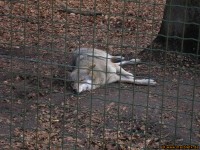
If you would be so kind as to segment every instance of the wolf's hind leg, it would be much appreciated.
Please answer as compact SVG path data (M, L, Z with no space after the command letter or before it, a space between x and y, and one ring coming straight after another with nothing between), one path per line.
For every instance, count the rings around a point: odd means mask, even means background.
M129 60L123 60L120 62L114 63L120 66L125 65L129 65L136 64L141 61L140 60L140 59L133 59Z
M113 59L119 59L124 60L126 58L120 55L116 55L118 56L112 56Z
M120 56L111 56L111 62L113 63L117 63L122 62L125 58L126 57Z
M117 74L110 74L108 78L107 83L121 82L130 83L134 83L134 77L129 77L121 76Z
M121 75L129 77L130 75L130 77L134 77L134 75L133 74L128 72L122 68L122 67L117 65L116 69L117 73L119 73Z
M120 76L114 73L112 73L108 75L107 78L107 84L116 82L120 80Z
M129 77L131 78L127 77L121 76L117 74L111 74L108 76L107 83L121 82L132 83L134 83L134 78L132 77L133 78Z

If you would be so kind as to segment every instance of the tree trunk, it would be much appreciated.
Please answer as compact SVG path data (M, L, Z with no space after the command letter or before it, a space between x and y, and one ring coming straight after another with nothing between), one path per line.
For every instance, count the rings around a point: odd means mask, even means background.
M144 56L149 57L147 54L151 53L151 57L158 58L163 58L159 56L168 51L175 51L181 53L189 53L197 55L200 53L199 51L200 47L200 0L167 0L166 2L163 19L160 30L157 36L151 44L147 48L147 49L143 50L140 54ZM153 50L148 51L150 50L149 49L155 49L155 51ZM163 52L159 51L163 49Z

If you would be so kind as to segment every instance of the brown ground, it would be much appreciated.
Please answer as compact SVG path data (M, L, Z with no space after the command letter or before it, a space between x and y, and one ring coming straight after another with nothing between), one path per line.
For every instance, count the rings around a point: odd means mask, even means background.
M125 69L133 72L140 77L152 77L158 82L157 86L152 87L118 83L105 86L96 90L78 95L73 94L68 82L64 82L67 77L66 67L70 59L70 53L74 48L81 47L92 47L101 48L107 50L112 54L123 54L127 59L133 57L152 41L159 29L160 23L162 16L164 1L158 0L140 0L141 3L128 1L125 3L119 0L97 0L95 6L93 1L88 0L83 2L83 10L91 10L95 9L104 14L95 18L91 16L85 16L73 13L67 13L63 11L63 4L61 0L57 0L52 5L50 1L40 0L39 6L37 1L7 1L0 1L0 33L1 37L0 42L0 95L1 103L0 108L1 112L0 119L0 148L9 150L12 146L15 149L92 149L129 149L158 148L162 145L178 145L199 144L200 140L200 82L198 64L196 69L185 66L164 66L156 63L146 64L142 64L135 66L127 66ZM80 4L78 0L74 0L67 3L70 8L78 9Z

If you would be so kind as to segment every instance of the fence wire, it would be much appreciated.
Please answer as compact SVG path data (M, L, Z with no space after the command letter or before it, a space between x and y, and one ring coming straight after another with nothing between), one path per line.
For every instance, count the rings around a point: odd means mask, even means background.
M167 5L165 0L75 0L71 1L67 0L2 0L0 4L0 98L0 149L126 149L185 149L199 149L200 137L200 115L199 111L200 105L199 50L192 54L184 51L184 40L191 40L197 42L197 47L199 47L200 38L195 39L188 37L172 37L168 34L159 36L165 37L167 42L164 48L151 44L158 35L162 21L169 23L168 20L163 19L164 9ZM153 79L158 83L154 86L149 85L143 86L134 84L119 82L103 85L96 89L79 93L74 92L72 86L74 81L70 75L73 68L78 69L80 73L85 59L77 67L71 64L74 51L83 48L91 48L94 55L94 49L98 48L112 55L121 55L127 60L134 58L141 58L142 63L125 66L124 69L139 79ZM176 57L167 54L173 47L169 46L171 37L173 40L181 39L181 50L175 51ZM155 60L146 55L147 59L141 57L142 52L145 48L156 58ZM184 26L183 33L188 23L199 27L198 22L182 22ZM158 51L166 53L162 57L153 53ZM77 81L81 82L83 74L79 73ZM108 71L105 66L105 78L108 78ZM200 9L199 6L191 7L187 9ZM179 25L180 20L171 20ZM96 61L93 55L90 64ZM108 55L104 60L108 66ZM95 77L95 69L90 73ZM180 7L172 4L168 7ZM170 14L175 15L172 8ZM155 61L157 58L160 62Z

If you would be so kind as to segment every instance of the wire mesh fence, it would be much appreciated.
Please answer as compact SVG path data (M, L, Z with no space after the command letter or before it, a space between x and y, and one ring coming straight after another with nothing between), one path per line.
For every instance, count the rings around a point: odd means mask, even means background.
M196 6L187 6L188 1L182 5L177 4L173 5L170 0L166 6L166 0L72 0L34 0L5 0L0 2L0 111L0 149L7 149L124 149L148 149L191 148L198 149L200 141L200 105L199 50L200 34L193 31L198 38L184 36L172 37L168 28L166 35L160 35L166 38L165 48L151 44L159 35L162 21L170 22L163 17L165 6L191 9L197 17L188 23L186 18L187 12L183 13L183 22L172 20L175 24L184 24L180 31L184 32L187 24L191 24L199 29L198 15L200 7L196 0ZM115 56L120 54L119 61L124 57L126 61L135 58L141 58L143 62L123 67L139 79L150 78L158 83L154 86L150 86L150 80L147 86L143 86L120 82L103 85L93 90L76 93L72 90L71 70L73 66L71 64L74 51L83 47L91 49L93 54L95 47L108 53L103 61L109 66L108 54ZM154 55L154 51L168 52L176 47L169 43L180 38L180 50L175 51L176 57L164 53L164 56ZM184 39L196 41L196 50L192 55L183 49L188 46L183 43ZM142 53L148 58L144 60L141 52L147 47L148 53L153 54L160 62L150 59L150 54ZM83 63L74 66L81 72ZM94 61L94 55L90 55L89 64ZM82 80L82 74L78 74L78 83ZM171 8L170 10L171 16L176 16ZM106 78L109 70L104 69ZM95 70L91 69L94 77ZM175 39L169 41L171 37Z

